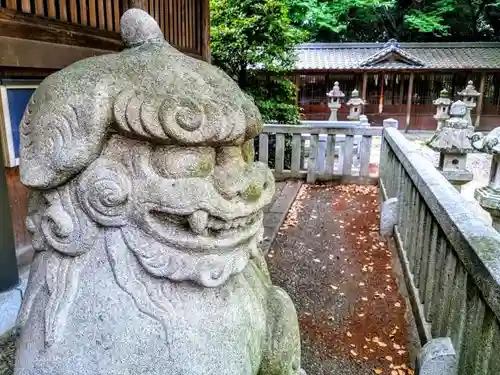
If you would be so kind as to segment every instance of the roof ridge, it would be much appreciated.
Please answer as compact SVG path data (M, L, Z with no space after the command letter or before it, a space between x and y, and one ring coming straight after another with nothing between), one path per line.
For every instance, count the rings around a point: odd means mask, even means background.
M479 48L500 48L500 42L410 42L406 43L399 43L399 47L402 49L407 48ZM378 48L383 49L386 43L361 42L353 43L335 43L320 42L316 43L304 43L298 45L294 48L298 50L305 49L337 49L344 48L342 49L367 48Z

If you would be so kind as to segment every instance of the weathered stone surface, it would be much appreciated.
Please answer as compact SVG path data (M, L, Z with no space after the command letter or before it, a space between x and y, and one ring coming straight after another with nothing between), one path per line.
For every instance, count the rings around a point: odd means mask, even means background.
M419 375L456 375L457 367L457 361L455 352L451 340L447 337L445 338L435 338L425 344L422 348L419 357Z
M300 344L297 318L293 303L284 291L272 285L259 244L263 233L262 208L272 200L275 182L267 165L245 161L245 143L261 131L262 121L255 105L226 74L213 66L181 54L165 42L155 21L139 8L126 11L120 23L126 48L123 52L84 60L48 77L34 93L21 124L21 181L33 189L27 221L36 253L18 324L20 330L15 375L109 375L113 374L184 375L251 375L300 374Z
M398 127L398 120L390 118L383 120L383 127L386 128L390 127L393 128L397 129Z
M394 227L397 223L398 207L398 198L390 198L383 202L381 206L380 225L380 234L383 236L391 236L393 232Z
M435 133L429 141L428 146L435 151L451 153L466 153L474 151L470 139L473 133L473 127L471 126L466 118L467 112L467 106L461 101L456 101L451 105L449 114L451 118L447 119L441 127L437 129Z

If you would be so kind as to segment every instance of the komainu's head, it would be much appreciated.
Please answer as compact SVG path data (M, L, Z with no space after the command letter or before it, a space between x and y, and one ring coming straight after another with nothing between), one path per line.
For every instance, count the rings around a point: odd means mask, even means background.
M242 92L235 82L218 68L180 53L165 41L157 24L146 12L132 8L123 15L121 22L122 37L127 48L121 53L100 56L80 61L47 78L35 92L26 110L21 126L21 182L44 195L70 185L75 204L100 228L120 229L128 246L134 251L142 265L152 274L177 280L194 279L208 286L218 284L232 274L241 271L262 230L262 207L271 200L274 189L274 180L267 166L250 160L243 151L261 130L262 120L251 98ZM205 270L195 275L185 271L180 272L181 264L192 263ZM50 220L57 221L57 215L51 215ZM53 198L47 205L55 205Z

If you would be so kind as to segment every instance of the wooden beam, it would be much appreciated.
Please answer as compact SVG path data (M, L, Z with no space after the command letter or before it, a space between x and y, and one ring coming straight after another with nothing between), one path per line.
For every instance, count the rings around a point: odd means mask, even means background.
M410 124L411 114L412 99L413 93L413 88L415 73L412 72L410 75L408 90L407 97L406 121L405 128L405 132L407 132L409 128Z
M78 46L74 46L43 42L24 39L5 37L0 36L0 66L5 67L17 67L39 69L52 69L56 70L61 69L75 62L88 57L110 53L110 51L89 48Z
M475 128L477 128L480 124L480 120L483 107L486 76L486 72L483 72L481 75L479 91L481 94L478 99L478 101L476 111Z
M123 44L118 33L100 30L90 27L82 26L45 18L30 14L24 14L6 9L0 9L0 37L6 37L37 41L41 41L56 44L60 44L80 46L92 49L96 49L114 51L118 51L123 48ZM0 56L4 51L0 48Z
M364 72L363 75L362 88L362 92L361 96L363 100L366 100L367 85L368 77L368 72Z

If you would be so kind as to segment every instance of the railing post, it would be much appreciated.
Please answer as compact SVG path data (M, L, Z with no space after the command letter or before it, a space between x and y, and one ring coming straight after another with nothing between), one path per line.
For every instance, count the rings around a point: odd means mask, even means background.
M5 169L3 157L2 145L0 141L0 224L0 292L2 292L12 288L17 285L19 280L15 247L14 236L11 219L10 204L8 194L8 189L5 174Z

